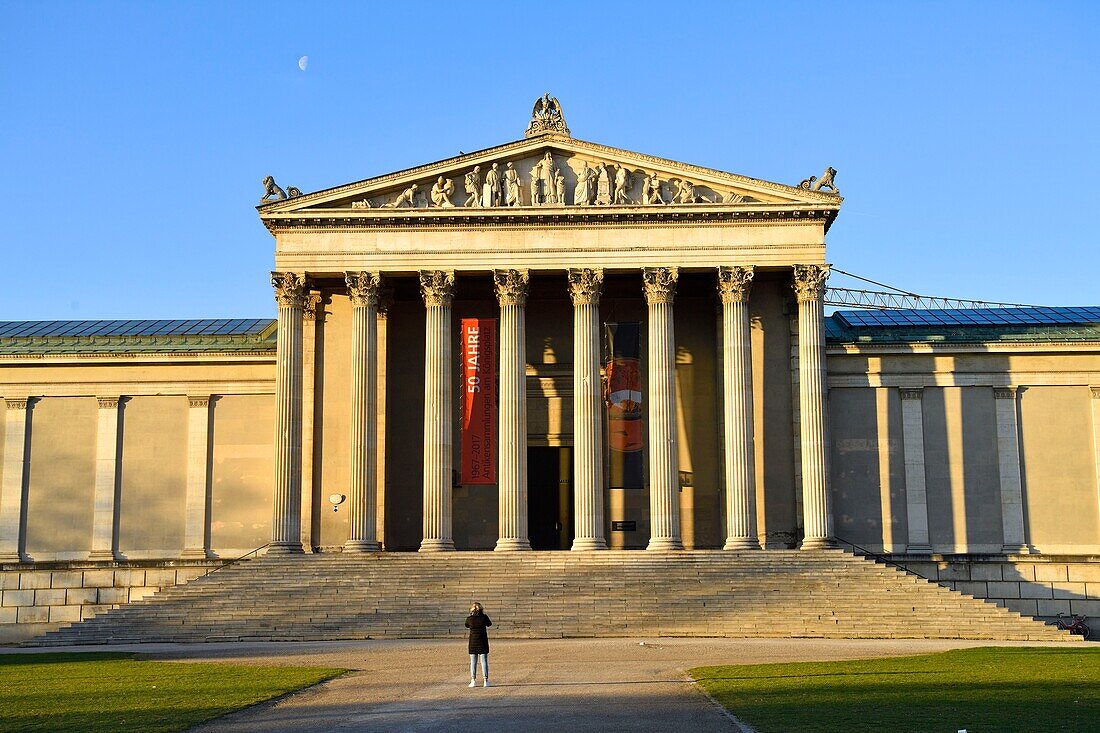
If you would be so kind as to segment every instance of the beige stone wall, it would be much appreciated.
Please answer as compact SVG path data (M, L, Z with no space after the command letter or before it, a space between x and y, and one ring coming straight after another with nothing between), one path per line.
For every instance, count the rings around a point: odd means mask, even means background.
M314 481L319 487L319 537L313 541L317 547L339 547L346 541L348 536L348 508L346 504L334 513L327 498L331 493L348 494L350 463L349 444L350 430L351 374L351 304L347 295L326 290L323 294L323 318L319 319L317 351L318 355L317 370L318 374L314 434Z
M32 405L30 439L30 461L27 484L26 525L26 552L31 558L43 560L83 558L90 548L92 532L92 507L96 452L97 402L94 397L41 399Z
M184 548L184 504L187 476L187 420L188 401L184 396L133 397L124 402L122 411L121 484L119 495L119 549L123 557L133 558L148 557L164 558L178 556Z
M832 421L831 446L834 524L836 535L862 546L884 546L888 551L905 549L907 526L903 445L901 437L901 404L896 390L836 388L830 391L828 406Z
M1052 345L976 347L831 347L828 361L832 475L837 535L873 551L904 552L909 545L905 462L914 459L922 462L927 491L927 515L932 549L941 553L1002 553L1010 531L1022 521L1024 545L1033 553L1079 555L1100 552L1100 510L1094 417L1096 407L1089 386L1100 382L1100 354L1093 347ZM923 456L906 456L899 390L921 389L915 404L922 422ZM1012 445L998 443L998 424L1015 414L1018 461L1011 454ZM1015 481L1022 486L1022 507L1006 491ZM1001 431L1012 441L1012 424L1004 423Z
M274 395L218 396L213 407L213 456L210 510L210 546L212 554L219 557L237 557L270 541L272 516L271 503L273 452Z
M753 379L753 411L754 415L757 525L762 546L776 548L793 547L801 521L798 511L798 486L795 479L795 441L792 426L792 344L789 315L795 308L788 274L760 272L754 279L750 300L751 348Z
M164 588L188 582L208 572L213 566L207 563L109 565L73 562L48 565L38 568L7 566L0 567L0 642L13 641L41 632L46 626L80 621L105 611L149 596Z
M1045 553L1065 553L1080 545L1094 545L1100 542L1100 507L1098 503L1090 392L1085 386L1044 386L1020 390L1020 428L1025 487L1025 514L1031 531L1029 541L1037 551Z
M894 561L912 571L949 588L978 598L987 599L1019 613L1052 621L1060 614L1081 614L1095 618L1100 616L1100 558L1091 556L1077 557L1056 557L1041 559L1014 558L1009 560L952 558L922 559L900 555L891 557ZM1093 620L1089 625L1095 629L1098 625Z

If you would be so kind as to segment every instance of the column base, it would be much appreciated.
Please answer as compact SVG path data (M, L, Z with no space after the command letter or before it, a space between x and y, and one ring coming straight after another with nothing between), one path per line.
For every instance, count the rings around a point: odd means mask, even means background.
M267 555L293 555L304 554L304 550L301 542L273 542L268 545Z
M608 550L607 545L605 540L596 538L575 538L571 548L572 551L589 551Z
M1002 553L1007 554L1018 555L1031 554L1032 550L1029 546L1022 544L1006 544L1002 546Z
M804 538L799 548L801 550L809 550L836 549L838 546L835 540L831 538Z
M186 549L182 552L181 557L183 559L207 559L208 555L204 549L193 549Z
M378 552L382 549L380 543L376 541L356 540L347 540L343 546L343 552Z
M934 553L930 545L926 544L911 544L906 547L906 554L923 555L930 555Z
M517 538L499 538L494 551L531 551L530 540Z
M648 551L658 551L681 550L685 549L680 538L662 537L655 537L650 539L647 548Z
M16 563L27 562L28 558L18 553L0 553L0 562L11 563Z
M112 550L94 550L89 553L87 559L94 561L112 561L117 560Z
M724 550L760 550L761 548L758 540L754 537L731 537L727 538L723 547Z
M456 550L452 539L441 539L433 538L423 540L419 549L420 552L447 552Z

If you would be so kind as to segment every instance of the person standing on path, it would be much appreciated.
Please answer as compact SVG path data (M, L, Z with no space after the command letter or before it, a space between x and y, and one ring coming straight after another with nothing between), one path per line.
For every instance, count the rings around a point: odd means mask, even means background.
M469 684L471 688L476 686L476 673L478 657L480 660L484 687L490 687L488 659L489 646L486 628L492 625L492 621L484 612L482 605L475 601L470 608L470 613L465 622L466 628L470 629L469 636L468 650L470 655L470 674L471 680Z

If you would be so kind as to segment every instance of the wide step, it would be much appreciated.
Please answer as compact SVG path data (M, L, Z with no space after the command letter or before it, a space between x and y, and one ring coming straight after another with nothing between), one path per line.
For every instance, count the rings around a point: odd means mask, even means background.
M36 645L247 640L321 640L462 635L462 619L471 601L481 600L493 618L498 637L583 637L649 635L673 636L1000 639L1073 641L1079 638L1018 614L844 552L760 551L756 552L690 551L660 554L610 551L606 552L455 553L429 556L399 553L266 557L240 564L27 642Z

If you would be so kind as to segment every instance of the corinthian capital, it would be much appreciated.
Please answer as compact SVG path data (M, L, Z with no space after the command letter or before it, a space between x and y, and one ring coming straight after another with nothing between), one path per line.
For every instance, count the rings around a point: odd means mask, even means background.
M418 271L422 296L426 306L450 306L453 302L455 278L453 272L445 271Z
M823 297L826 287L826 281L830 273L830 265L795 265L793 269L793 285L798 302L803 302L819 300Z
M379 300L381 289L380 275L375 272L345 272L345 280L353 307L377 307Z
M570 296L574 305L598 305L600 297L604 274L602 268L593 269L592 268L568 269L568 279Z
M718 289L720 297L722 303L739 303L748 302L754 271L754 267L736 267L718 266Z
M494 289L499 306L524 306L527 298L529 281L529 272L525 270L495 270L493 274Z
M643 284L646 300L648 305L663 304L672 304L675 295L678 278L678 267L671 267L667 268L643 268Z
M276 302L280 306L303 308L306 302L305 278L301 275L291 272L271 272L271 283L274 289Z

